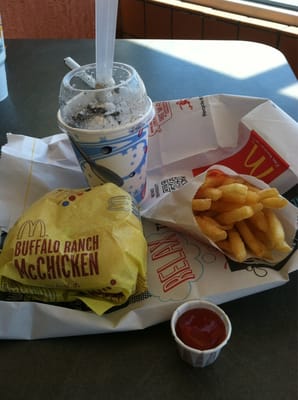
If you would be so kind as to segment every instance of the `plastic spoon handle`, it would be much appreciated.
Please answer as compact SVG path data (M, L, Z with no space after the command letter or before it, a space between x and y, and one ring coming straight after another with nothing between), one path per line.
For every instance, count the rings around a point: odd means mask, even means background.
M94 161L90 159L80 147L75 143L73 139L69 138L74 148L89 165L93 173L104 183L111 182L115 183L116 185L121 187L124 183L124 182L123 178L111 170L103 166L98 164Z

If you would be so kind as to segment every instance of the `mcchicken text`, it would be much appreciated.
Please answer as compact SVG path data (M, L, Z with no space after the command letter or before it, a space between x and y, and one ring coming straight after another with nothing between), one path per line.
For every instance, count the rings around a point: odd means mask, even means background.
M74 278L91 276L95 275L99 275L98 255L95 251L94 253L65 254L63 255L39 256L35 259L35 263L27 263L25 258L14 260L14 265L22 279L41 280L50 280L62 278Z
M99 237L96 235L90 237L77 239L72 241L66 241L62 243L58 240L44 239L21 240L17 242L14 251L14 265L21 279L40 280L52 280L64 278L73 278L93 276L100 274L98 253L99 245Z

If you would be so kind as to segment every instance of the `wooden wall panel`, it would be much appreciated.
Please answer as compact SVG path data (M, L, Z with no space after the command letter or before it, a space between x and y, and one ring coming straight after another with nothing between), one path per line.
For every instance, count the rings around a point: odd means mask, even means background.
M279 46L278 47L279 49L286 57L297 77L298 79L298 38L294 36L283 34L280 38ZM297 106L297 114L298 112L298 104Z
M258 42L266 44L271 46L276 47L278 46L279 36L279 32L273 30L257 28L259 29L257 29L253 26L240 24L239 35L239 39L242 40L246 40Z
M214 17L204 17L204 22L203 39L214 40L218 39L227 40L237 40L238 34L238 28L237 24L228 20L219 19Z
M202 20L203 20L202 16L188 12L186 12L179 10L173 10L173 39L202 39Z
M123 37L127 37L144 38L145 34L145 6L143 1L135 0L125 0L124 2L120 0L118 4L118 16L119 28Z
M6 38L91 38L95 36L94 9L94 0L0 0L0 11L2 15L4 34Z
M145 3L145 32L146 38L159 38L161 37L165 39L172 39L172 29L171 8L148 3Z

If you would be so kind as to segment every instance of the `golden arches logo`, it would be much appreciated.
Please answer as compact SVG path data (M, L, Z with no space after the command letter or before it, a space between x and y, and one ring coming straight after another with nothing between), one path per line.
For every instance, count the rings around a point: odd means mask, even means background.
M21 226L18 232L17 239L20 240L27 237L27 238L36 237L45 237L46 235L46 227L44 221L43 221L39 219L35 221L31 220L29 220L25 221Z
M254 144L251 150L246 158L244 162L245 167L250 169L250 175L256 176L257 178L261 179L270 174L274 171L274 167L270 166L265 170L262 172L258 174L256 171L263 163L268 161L264 155L260 156L259 159L253 162L249 162L250 159L254 156L258 149L258 145Z

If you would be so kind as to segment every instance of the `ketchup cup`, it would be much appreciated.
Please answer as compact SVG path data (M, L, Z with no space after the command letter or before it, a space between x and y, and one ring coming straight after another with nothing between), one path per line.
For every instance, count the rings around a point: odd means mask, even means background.
M194 367L204 367L213 363L218 357L222 348L226 345L231 335L232 328L231 323L228 317L221 308L210 302L201 300L193 300L184 303L177 308L174 312L171 319L171 330L177 345L178 351L182 359Z

